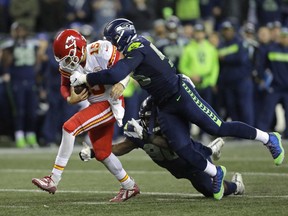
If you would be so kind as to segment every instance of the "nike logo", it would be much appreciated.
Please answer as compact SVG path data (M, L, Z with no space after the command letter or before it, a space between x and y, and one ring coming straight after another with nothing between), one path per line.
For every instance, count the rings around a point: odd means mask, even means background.
M179 95L176 100L177 101L179 101L181 99L181 95Z

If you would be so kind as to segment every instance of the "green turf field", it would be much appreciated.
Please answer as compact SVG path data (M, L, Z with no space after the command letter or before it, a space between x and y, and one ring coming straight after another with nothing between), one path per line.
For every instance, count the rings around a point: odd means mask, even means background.
M283 165L279 167L274 166L272 158L266 149L259 142L251 142L231 141L225 143L222 153L222 159L216 163L226 166L228 172L226 178L230 179L235 171L242 173L246 189L245 195L224 197L221 201L205 198L194 190L187 180L177 180L164 170L155 165L142 150L135 150L129 154L120 158L126 170L137 182L141 190L140 195L123 203L117 204L107 202L119 191L119 185L112 175L108 173L102 164L93 160L87 163L78 160L78 152L81 146L77 146L70 161L64 172L63 178L55 195L51 195L36 188L31 182L32 177L42 177L50 173L57 151L52 149L25 150L11 149L0 149L0 216L14 216L23 215L27 216L40 215L50 216L95 215L99 216L106 215L132 215L150 216L163 215L219 215L224 216L229 215L262 215L288 215L288 188L287 159L285 159ZM287 141L284 145L287 152Z

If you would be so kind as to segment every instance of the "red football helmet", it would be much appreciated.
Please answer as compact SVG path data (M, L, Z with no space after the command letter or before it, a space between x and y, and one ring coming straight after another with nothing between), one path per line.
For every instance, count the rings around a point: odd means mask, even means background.
M78 66L84 57L87 43L85 38L77 31L72 29L67 29L65 30L60 32L57 36L54 41L53 47L54 51L54 56L57 62L59 62L60 66L71 70L75 70Z

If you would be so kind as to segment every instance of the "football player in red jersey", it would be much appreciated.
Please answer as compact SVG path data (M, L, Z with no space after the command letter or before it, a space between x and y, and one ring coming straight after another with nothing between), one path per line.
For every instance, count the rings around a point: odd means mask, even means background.
M61 75L61 86L60 90L63 97L70 104L75 104L87 99L91 105L81 110L64 123L62 130L62 139L51 175L40 178L33 178L31 182L38 187L50 193L54 194L61 179L62 174L72 153L76 136L87 131L95 153L95 157L98 161L102 162L121 184L121 188L118 194L109 201L114 202L122 202L140 193L140 191L134 180L127 174L118 158L112 152L112 139L115 120L121 127L124 114L124 105L122 93L129 81L129 76L114 85L96 85L83 90L80 94L76 94L73 87L71 87L69 78L76 69L84 74L93 73L110 67L119 60L120 54L117 50L110 42L101 40L96 41L87 45L86 39L77 31L72 29L68 29L61 32L56 36L53 46L55 59L59 64L59 68Z

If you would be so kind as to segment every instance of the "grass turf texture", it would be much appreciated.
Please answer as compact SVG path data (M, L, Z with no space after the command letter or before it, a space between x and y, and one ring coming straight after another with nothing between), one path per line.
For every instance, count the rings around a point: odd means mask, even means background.
M246 189L245 195L224 197L220 202L210 198L205 198L194 190L188 181L183 179L177 180L163 169L154 164L143 150L135 150L127 155L120 157L124 167L137 182L141 190L141 194L123 203L108 203L109 199L116 195L119 189L119 185L115 178L106 170L102 164L93 160L87 163L78 160L78 152L81 146L77 146L64 172L62 180L55 195L51 195L36 188L31 182L32 177L42 177L50 173L58 150L44 149L32 150L0 149L0 215L7 216L30 215L62 215L95 215L99 216L114 215L154 215L219 215L223 216L228 215L287 215L288 189L287 158L280 167L276 167L271 156L264 146L258 142L226 141L220 161L215 163L223 165L227 168L227 175L226 179L230 179L235 171L242 173ZM284 148L288 152L285 141Z

